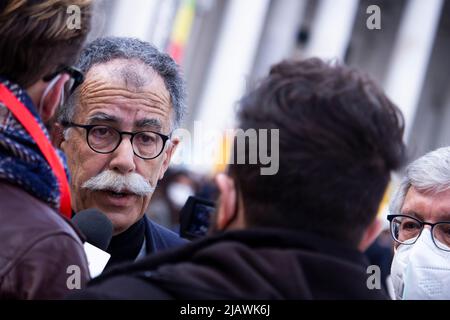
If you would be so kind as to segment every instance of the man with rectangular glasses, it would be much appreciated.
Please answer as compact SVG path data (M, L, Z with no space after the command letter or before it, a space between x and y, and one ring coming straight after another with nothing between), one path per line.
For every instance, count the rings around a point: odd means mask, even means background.
M442 148L431 152L411 163L408 167L405 175L390 205L390 213L389 218L392 237L395 241L395 254L391 269L391 277L394 287L396 299L450 299L450 148Z

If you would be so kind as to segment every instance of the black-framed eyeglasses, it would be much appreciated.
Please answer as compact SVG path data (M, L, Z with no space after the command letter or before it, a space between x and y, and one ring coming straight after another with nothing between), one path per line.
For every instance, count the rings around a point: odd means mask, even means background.
M66 66L62 65L63 66L58 67L56 71L50 74L43 77L42 79L47 82L52 80L53 79L58 75L62 73L67 73L70 77L65 86L65 90L67 94L67 96L71 95L76 89L78 86L82 84L84 80L84 76L82 72L78 69L74 67L70 66Z
M429 225L431 228L431 234L434 244L440 249L446 251L450 251L450 221L442 221L434 223L425 222L411 216L401 214L387 215L387 218L390 222L391 235L396 242L406 245L411 245L415 243L420 236L425 225Z
M122 141L122 135L131 135L130 141L135 155L143 159L148 160L158 157L162 152L167 141L171 137L154 131L144 131L132 132L120 131L108 125L84 125L73 123L63 123L63 126L68 127L78 127L86 130L86 138L88 146L97 153L106 154L114 152L119 146Z

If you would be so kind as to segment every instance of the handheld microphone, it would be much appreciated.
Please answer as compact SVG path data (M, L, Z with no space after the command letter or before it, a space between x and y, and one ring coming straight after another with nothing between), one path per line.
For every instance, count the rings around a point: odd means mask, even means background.
M98 209L91 208L79 212L72 218L72 222L77 226L86 238L87 240L84 244L84 250L87 257L91 279L101 274L110 258L110 254L105 251L108 247L113 235L113 226L110 220L102 213Z
M101 212L97 209L91 208L79 212L72 218L72 222L77 225L77 226L84 235L89 243L104 251L107 249L112 238L113 230L113 226L110 220Z

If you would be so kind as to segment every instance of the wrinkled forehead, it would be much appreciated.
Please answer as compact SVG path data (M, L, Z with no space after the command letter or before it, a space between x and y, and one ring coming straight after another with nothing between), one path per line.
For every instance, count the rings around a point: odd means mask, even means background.
M137 60L132 60L116 59L105 63L94 65L87 73L79 92L79 105L81 109L78 113L80 117L75 116L80 120L84 120L90 114L96 111L105 113L114 113L115 117L119 118L124 114L129 117L147 117L151 116L159 120L163 125L163 127L170 126L173 118L173 109L170 96L163 79L154 69Z
M408 190L400 213L414 216L424 221L432 222L443 221L450 221L450 190L446 190L439 192L426 192L420 191L411 186Z
M164 82L160 75L151 67L145 64L141 61L137 59L114 59L107 62L93 65L86 74L86 80L92 80L96 79L101 80L107 80L108 82L120 85L125 86L131 90L144 88L149 86L153 83L154 85L163 86L166 90Z

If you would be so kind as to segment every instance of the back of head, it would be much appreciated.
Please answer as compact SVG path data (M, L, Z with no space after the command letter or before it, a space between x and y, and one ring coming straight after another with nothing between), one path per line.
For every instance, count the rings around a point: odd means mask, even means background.
M53 0L41 1L35 0L31 1L23 0L2 0L0 6L0 74L26 88L35 83L44 76L53 72L61 65L71 65L75 62L84 41L90 28L91 0Z
M360 240L364 230L374 218L390 177L390 172L403 164L405 149L402 139L403 131L403 118L399 110L367 76L345 66L328 64L318 59L309 59L302 61L286 61L272 67L270 73L257 88L246 95L240 102L239 127L243 129L279 129L279 169L276 175L260 175L261 164L230 165L230 171L242 193L247 224L253 226L281 227L307 231L338 240L355 246Z

